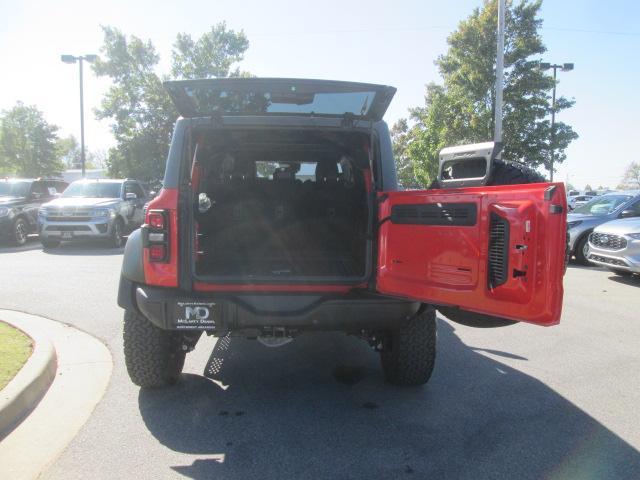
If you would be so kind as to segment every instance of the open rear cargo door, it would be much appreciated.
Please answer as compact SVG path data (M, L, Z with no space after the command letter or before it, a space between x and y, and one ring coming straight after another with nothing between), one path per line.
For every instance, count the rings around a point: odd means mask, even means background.
M480 187L456 189L391 192L379 192L379 245L376 290L384 294L400 296L437 305L451 306L483 314L541 325L552 325L559 322L562 306L566 240L566 199L563 184L532 184Z
M187 117L198 117L220 115L257 115L280 116L285 115L327 117L352 117L357 119L378 121L382 119L396 91L395 87L362 83L323 80L276 78L221 78L217 79L184 80L163 82L181 116Z

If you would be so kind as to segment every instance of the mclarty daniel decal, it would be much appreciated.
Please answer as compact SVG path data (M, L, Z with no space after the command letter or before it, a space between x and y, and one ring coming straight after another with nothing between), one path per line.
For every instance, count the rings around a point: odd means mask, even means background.
M176 307L176 328L193 328L198 329L211 328L215 328L216 325L216 321L213 315L215 303L197 302L177 302Z

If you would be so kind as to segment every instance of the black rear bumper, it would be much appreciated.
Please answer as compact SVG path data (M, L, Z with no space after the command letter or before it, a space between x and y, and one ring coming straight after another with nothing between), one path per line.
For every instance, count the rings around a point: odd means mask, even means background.
M122 277L118 299L119 306L126 309L135 308L159 328L167 330L205 330L221 332L279 327L292 330L319 330L357 332L361 330L385 330L399 327L405 319L415 314L420 307L420 303L374 295L364 292L356 292L345 295L297 294L224 294L187 292L135 284Z

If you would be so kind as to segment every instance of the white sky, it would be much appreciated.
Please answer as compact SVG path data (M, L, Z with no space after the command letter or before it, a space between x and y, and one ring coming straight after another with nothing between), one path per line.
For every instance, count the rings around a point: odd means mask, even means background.
M42 2L33 0L0 0L0 66L1 70L0 109L7 109L19 100L43 110L48 121L61 126L61 133L79 135L78 66L60 63L60 54L98 53L103 39L99 25L112 25L144 39L151 39L164 59L161 73L165 73L171 46L177 32L187 32L197 37L218 21L226 20L230 28L244 30L252 44L241 67L259 76L321 78L381 83L396 86L399 90L385 118L389 124L407 114L407 108L423 103L424 84L440 80L432 61L446 50L446 37L480 0L420 1L397 0L393 2L324 0L310 3L280 0L260 1L122 1L99 2L68 0ZM571 124L581 136L568 150L568 161L560 167L556 179L568 179L581 189L586 184L616 187L628 162L640 159L635 148L636 111L640 105L640 91L636 86L640 68L636 59L640 44L640 31L635 23L640 14L640 4L632 1L546 0L542 13L544 23L543 37L549 51L544 59L559 63L572 61L577 65L573 72L560 74L559 94L577 98L576 107L558 118ZM88 68L85 73L85 138L90 149L105 149L114 143L107 123L95 121L93 111L109 83L95 77Z

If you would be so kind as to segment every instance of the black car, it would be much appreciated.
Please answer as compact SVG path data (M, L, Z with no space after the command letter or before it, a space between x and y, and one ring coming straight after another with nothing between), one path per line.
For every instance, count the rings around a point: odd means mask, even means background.
M65 190L68 184L62 180L52 179L0 179L0 239L9 241L15 245L22 245L26 243L28 234L37 232L37 215L39 207L44 203L52 200Z

